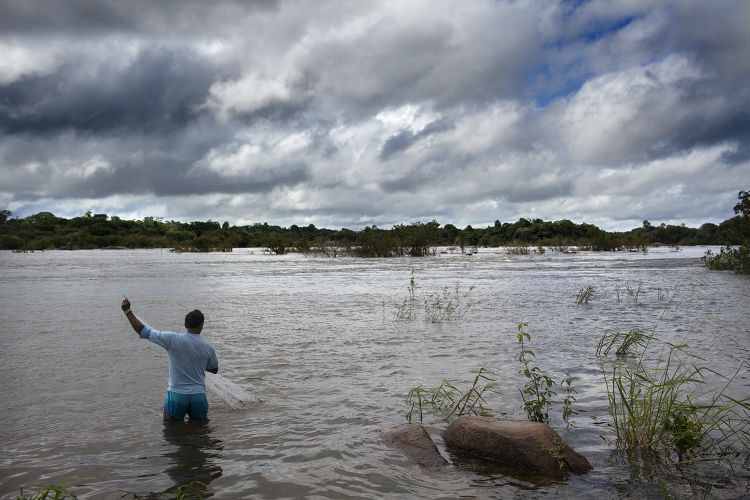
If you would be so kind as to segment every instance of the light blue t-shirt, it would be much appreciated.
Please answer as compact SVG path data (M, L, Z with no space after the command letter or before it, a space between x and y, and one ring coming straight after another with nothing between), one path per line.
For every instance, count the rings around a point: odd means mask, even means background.
M186 333L162 332L153 329L145 325L138 336L147 339L163 347L167 350L169 358L169 385L168 390L180 394L194 394L205 393L205 371L218 368L218 362L214 347L211 343L197 334Z

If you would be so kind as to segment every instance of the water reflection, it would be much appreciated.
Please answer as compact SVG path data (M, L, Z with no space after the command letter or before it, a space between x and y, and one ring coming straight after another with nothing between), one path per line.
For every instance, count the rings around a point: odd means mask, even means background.
M163 428L163 435L166 442L172 448L163 455L169 458L169 464L165 471L176 485L164 493L180 492L189 493L188 489L192 487L204 498L211 497L210 482L222 475L221 467L217 465L215 459L220 456L219 452L223 449L223 442L212 435L212 428L210 422L191 422L165 422Z

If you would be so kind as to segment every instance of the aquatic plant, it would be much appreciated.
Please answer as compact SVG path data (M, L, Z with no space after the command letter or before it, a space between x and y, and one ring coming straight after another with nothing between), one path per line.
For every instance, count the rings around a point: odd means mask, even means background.
M583 304L588 304L590 300L594 298L595 291L595 287L593 285L589 285L586 287L580 289L576 297L577 305L579 306Z
M447 380L443 380L439 386L432 388L426 388L421 385L413 388L408 392L406 401L410 408L406 415L407 422L411 423L416 411L418 412L419 422L423 421L424 412L429 411L433 414L441 414L447 422L452 416L471 415L492 415L486 407L487 402L484 397L485 392L499 393L493 378L487 375L491 372L481 366L475 377L472 384L466 391L462 391L453 384Z
M653 337L647 334L645 330L639 329L632 329L627 333L611 330L606 330L599 342L596 352L597 356L604 355L608 355L611 349L616 346L615 353L618 356L623 356L629 354L633 354L633 348L644 346L648 341L653 340Z
M506 253L512 255L528 255L531 253L529 248L527 245L517 244L513 246L506 247Z
M209 494L208 488L207 484L197 480L196 480L180 486L177 490L177 500L187 500L192 499L201 500Z
M560 385L565 391L565 397L563 398L561 411L563 419L568 423L568 419L573 412L572 405L576 398L572 395L578 393L572 386L573 381L578 378L572 376L568 371L564 372L565 378L560 381Z
M415 312L414 305L414 301L407 298L402 301L395 314L395 320L411 320L416 317Z
M416 315L415 307L416 299L416 293L419 288L416 281L414 269L412 268L409 283L407 290L408 296L402 301L397 310L395 315L395 319L400 320L410 320L415 319Z
M631 297L634 304L638 303L639 294L644 293L644 291L639 283L636 288L632 287L629 282L626 281L626 289L628 293ZM619 298L619 291L618 296Z
M556 393L552 388L556 385L556 381L541 371L532 361L535 357L534 352L527 348L526 341L531 341L531 336L524 328L528 327L528 323L519 323L517 338L521 350L515 357L524 367L520 372L528 379L523 388L518 387L523 401L522 407L531 421L549 423L549 411Z
M54 485L50 485L42 488L28 495L24 494L23 488L20 488L19 494L16 498L16 500L61 500L68 499L77 500L78 496L66 489L72 487L80 487L83 485L71 485L63 483L59 483Z
M426 318L433 323L460 319L467 313L471 306L470 296L474 286L469 287L468 291L462 292L460 282L452 288L444 287L439 291L429 293L422 297ZM398 304L395 316L395 320L412 320L417 318L417 307L416 309L417 291L421 288L417 283L414 270L412 268L406 297Z
M626 363L618 362L603 364L605 384L617 447L628 449L656 450L677 451L681 461L716 460L726 457L728 452L738 447L747 450L750 442L750 398L738 399L731 396L728 389L747 363L742 362L733 376L723 378L727 381L717 389L707 382L707 375L722 376L710 368L697 365L701 358L690 352L687 344L663 343L656 363L652 367L646 364L646 354L654 339L653 331L649 336L637 330L636 334L624 337L634 339L630 346L638 349L636 359ZM600 342L600 352L607 353L618 335L606 335Z
M439 323L452 320L459 319L464 316L469 309L471 304L468 299L470 294L474 287L470 287L466 293L461 293L460 284L457 283L454 288L444 287L441 292L435 292L428 295L424 298L424 308L427 318L433 323Z
M414 274L414 270L412 267L409 285L407 289L408 291L409 296L409 300L415 300L415 295L416 291L419 287L416 283Z

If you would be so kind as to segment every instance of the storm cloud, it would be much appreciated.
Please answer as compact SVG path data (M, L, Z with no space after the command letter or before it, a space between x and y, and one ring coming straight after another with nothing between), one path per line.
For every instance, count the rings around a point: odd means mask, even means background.
M42 210L70 218L88 210L129 218L157 216L181 220L227 220L234 224L262 222L356 228L436 219L442 223L481 225L527 217L593 223L608 229L630 229L645 220L694 225L730 218L738 191L750 185L750 6L747 2L640 2L626 1L438 2L142 1L30 1L0 1L0 207L23 217Z

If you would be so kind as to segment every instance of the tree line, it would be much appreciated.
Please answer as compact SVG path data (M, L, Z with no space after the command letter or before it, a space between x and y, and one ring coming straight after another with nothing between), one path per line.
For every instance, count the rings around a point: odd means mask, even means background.
M147 217L142 220L126 220L119 217L87 212L82 216L66 219L45 211L23 218L13 217L9 210L0 210L0 249L22 251L58 249L133 248L168 248L178 251L227 251L239 247L260 247L277 254L293 251L369 257L384 257L400 255L422 256L431 253L438 246L455 246L466 252L475 247L490 247L507 246L525 248L532 246L565 248L573 246L602 251L646 249L650 245L686 246L691 245L747 245L750 232L746 213L736 211L738 215L718 224L706 223L697 228L680 225L652 224L646 220L641 226L625 232L607 232L591 224L577 224L569 220L548 221L521 218L514 222L496 222L486 227L467 226L461 229L451 224L442 225L435 221L396 225L389 229L381 229L373 225L357 231L344 228L337 230L318 228L314 225L282 227L265 223L236 226L211 220L184 222ZM741 202L747 203L747 191L740 193Z

